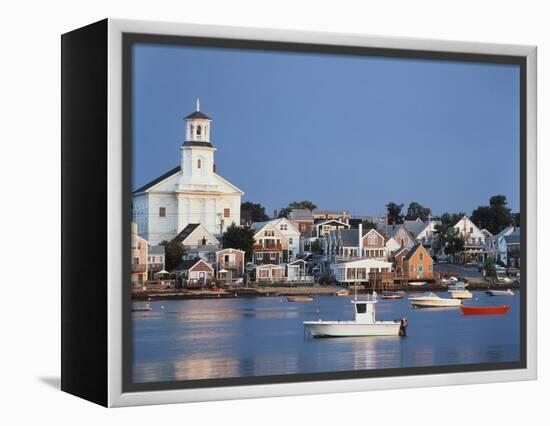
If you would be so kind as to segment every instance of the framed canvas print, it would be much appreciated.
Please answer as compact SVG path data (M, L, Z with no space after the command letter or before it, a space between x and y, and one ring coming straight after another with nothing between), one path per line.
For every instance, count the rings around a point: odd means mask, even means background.
M62 390L106 406L114 406L536 379L536 47L117 20L108 19L62 35Z

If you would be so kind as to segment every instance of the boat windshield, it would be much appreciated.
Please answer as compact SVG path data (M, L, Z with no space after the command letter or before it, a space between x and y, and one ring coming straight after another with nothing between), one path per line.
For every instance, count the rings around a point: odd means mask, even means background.
M355 304L356 308L356 312L359 314L362 314L366 313L367 308L366 307L366 303L357 303Z
M432 292L427 292L423 295L426 297L438 297L437 295Z

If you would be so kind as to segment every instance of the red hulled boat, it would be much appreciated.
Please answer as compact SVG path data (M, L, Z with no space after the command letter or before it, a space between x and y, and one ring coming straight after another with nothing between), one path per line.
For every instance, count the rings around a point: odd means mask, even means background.
M510 308L510 305L494 306L466 306L462 305L461 308L462 314L467 315L500 315L507 314Z

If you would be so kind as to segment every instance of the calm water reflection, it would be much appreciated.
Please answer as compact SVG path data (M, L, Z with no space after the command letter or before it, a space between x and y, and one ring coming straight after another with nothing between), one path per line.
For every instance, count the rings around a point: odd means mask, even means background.
M519 361L519 294L513 297L490 297L481 292L474 292L474 300L465 304L495 305L507 303L513 306L506 316L462 316L459 309L412 309L407 300L381 300L377 306L377 319L397 319L405 316L409 318L407 337L376 337L325 339L305 339L302 324L303 320L332 319L353 319L349 297L317 297L313 303L290 303L281 297L237 299L160 301L149 303L154 311L133 313L134 327L134 380L138 382L179 380L334 371L515 361Z

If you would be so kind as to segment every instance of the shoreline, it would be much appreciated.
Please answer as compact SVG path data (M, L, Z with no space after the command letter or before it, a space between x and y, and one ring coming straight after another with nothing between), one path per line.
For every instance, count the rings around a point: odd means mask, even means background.
M136 291L132 292L131 297L132 301L178 300L201 299L242 298L270 297L303 296L323 296L342 297L335 293L345 288L334 285L329 285L327 286L307 286L285 287L276 286L270 287L246 287L231 289L223 289L215 291L210 289L196 290L152 290ZM435 284L425 284L427 285L415 287L404 285L394 285L391 289L383 290L377 290L380 294L384 291L423 292L428 291L442 291L447 290L446 286ZM470 283L466 289L476 291L480 291L492 289L521 289L521 285L516 283ZM358 289L357 294L366 294L372 291L371 289ZM354 293L351 289L350 296Z

